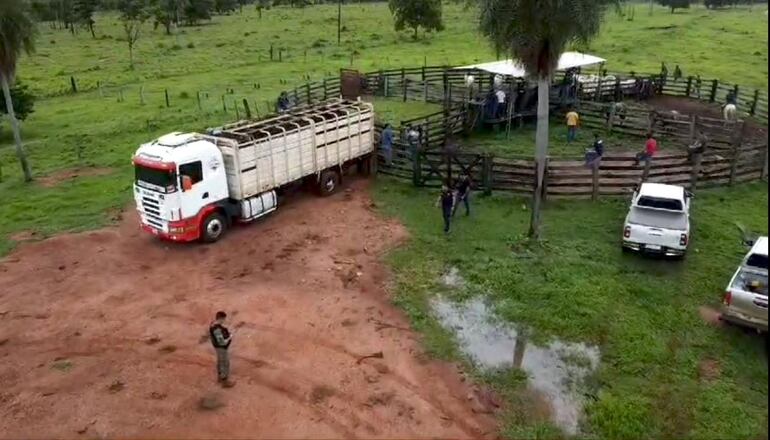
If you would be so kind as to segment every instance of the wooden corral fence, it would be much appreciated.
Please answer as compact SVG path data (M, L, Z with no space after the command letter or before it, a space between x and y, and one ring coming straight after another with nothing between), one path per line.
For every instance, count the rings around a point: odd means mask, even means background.
M577 103L585 126L642 137L651 129L665 146L685 147L691 144L697 134L703 131L709 139L707 153L691 157L685 152L661 153L647 165L635 166L633 153L609 153L595 166L587 166L583 159L549 157L546 168L544 194L548 197L596 197L627 194L644 181L677 184L692 189L768 178L768 151L765 131L752 135L745 121L729 123L719 119L651 110L647 107L627 102L628 109L623 119L607 109L619 93L626 97L638 97L644 87L654 87L654 92L718 102L730 91L736 92L736 86L726 88L719 82L705 95L694 90L694 80L663 80L660 76L636 74L632 79L615 74L615 81L606 84L598 83L588 88L580 86ZM440 103L445 110L401 122L394 132L403 134L407 126L419 131L417 145L408 145L402 137L394 143L390 164L380 155L379 172L412 182L415 186L436 187L466 171L471 175L477 188L487 193L497 191L531 194L535 187L535 162L531 157L497 156L454 148L449 139L467 129L467 99L473 93L491 87L495 77L485 72L453 69L441 66L397 69L357 74L359 84L349 85L357 76L349 70L342 75L349 89L360 88L362 94ZM310 103L341 95L341 78L332 78L298 87L288 92L297 104ZM767 94L758 92L738 96L739 105L756 119L767 121ZM504 82L504 87L521 92L522 80ZM475 76L475 87L470 91L465 82L467 73ZM376 126L376 140L380 136L382 124ZM562 79L554 78L555 85Z
M681 185L694 191L698 188L725 185L767 178L767 147L741 148L727 155L716 154L688 157L688 153L668 153L657 156L648 164L635 165L633 153L606 154L596 166L589 166L582 160L551 158L547 161L544 190L546 196L597 198L601 196L614 196L627 194L643 182L655 182ZM437 187L446 182L451 182L464 172L472 177L475 189L490 193L495 190L522 194L531 194L535 187L536 166L534 160L522 157L501 157L488 154L451 150L429 150L413 149L401 141L394 143L391 163L386 165L384 154L380 154L378 172L412 182L416 186Z

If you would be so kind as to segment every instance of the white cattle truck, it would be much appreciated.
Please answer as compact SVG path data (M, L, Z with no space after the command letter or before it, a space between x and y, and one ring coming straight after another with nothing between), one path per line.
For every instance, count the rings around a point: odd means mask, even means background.
M374 159L374 111L370 103L335 99L320 104L302 107L268 119L241 121L210 130L205 134L173 132L140 146L133 158L135 169L134 195L143 230L162 238L180 242L199 240L206 242L216 242L234 222L249 222L274 211L278 206L277 192L298 183L313 183L321 195L329 195L337 189L346 170L351 164L368 171Z

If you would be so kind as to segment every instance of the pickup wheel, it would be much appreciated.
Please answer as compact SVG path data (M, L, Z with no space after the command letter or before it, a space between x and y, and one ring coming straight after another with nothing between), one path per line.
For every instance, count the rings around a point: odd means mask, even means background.
M225 233L227 229L227 221L223 215L217 212L215 212L208 215L201 224L201 241L205 243L213 243L219 240Z
M329 196L335 192L338 188L340 184L340 179L339 175L336 171L332 170L324 170L321 174L318 184L318 188L319 194L323 197Z

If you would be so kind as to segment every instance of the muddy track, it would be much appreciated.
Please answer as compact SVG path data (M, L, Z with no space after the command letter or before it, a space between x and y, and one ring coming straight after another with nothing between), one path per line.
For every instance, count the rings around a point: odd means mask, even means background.
M401 312L391 306L387 292L388 274L379 259L383 252L406 238L403 227L374 215L364 181L350 181L347 190L325 200L301 193L290 196L280 211L259 223L235 228L223 241L213 246L163 244L138 231L134 215L127 211L118 227L25 243L0 263L0 438L96 437L257 438L380 438L431 437L474 438L496 434L496 422L469 397L475 392L450 364L425 360L418 339ZM216 387L213 351L205 338L210 317L219 309L228 311L235 334L231 362L236 388L224 390ZM382 358L357 362L360 357L382 351Z

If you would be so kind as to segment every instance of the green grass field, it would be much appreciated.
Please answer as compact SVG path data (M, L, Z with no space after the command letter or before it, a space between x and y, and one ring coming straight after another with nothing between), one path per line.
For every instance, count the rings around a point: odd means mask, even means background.
M627 200L549 202L544 213L546 242L532 246L523 241L529 222L528 199L497 195L475 198L470 219L459 215L449 239L444 237L439 209L433 206L436 194L389 180L379 180L375 192L380 209L404 222L413 236L409 244L390 255L399 286L396 300L409 314L418 329L426 335L426 346L437 356L451 358L459 356L451 338L430 315L427 300L440 289L438 279L448 266L457 267L470 285L459 296L481 294L491 297L501 318L533 328L537 337L547 340L551 337L599 345L603 357L594 381L598 400L587 407L587 432L594 438L767 438L767 359L764 346L767 339L735 328L714 328L699 317L699 306L717 307L724 289L744 252L736 222L766 235L768 198L766 183L702 192L694 203L692 249L684 261L652 260L620 252L620 230L627 208ZM534 438L555 432L553 428L527 420L525 406L513 405L506 431L511 438ZM492 376L492 383L515 403L524 384L517 375ZM700 363L715 360L721 372L713 380L699 377Z
M22 58L18 75L43 98L37 102L35 113L23 124L23 134L35 175L40 176L75 167L88 166L115 168L108 176L75 178L58 188L22 185L7 126L0 128L0 162L3 177L0 188L0 249L10 249L9 234L27 229L45 233L103 225L109 211L130 201L130 157L139 143L173 130L199 130L235 119L234 104L246 97L252 104L252 111L266 113L267 103L281 90L337 72L338 68L351 66L363 70L427 64L461 64L495 59L492 51L475 30L474 12L452 4L445 5L446 31L416 39L393 31L391 17L386 4L356 4L343 7L344 30L340 47L336 43L336 7L321 6L302 9L274 8L265 12L261 21L253 8L244 9L244 13L218 17L198 27L184 27L173 37L147 24L135 50L136 69L129 70L126 43L116 15L108 14L97 18L97 40L84 31L74 35L41 23L36 55ZM716 77L751 87L767 88L767 17L759 7L712 11L696 8L673 15L658 7L650 17L644 5L636 5L633 21L609 12L603 34L587 50L608 59L608 70L657 71L665 59L671 71L678 62L686 74L700 73L705 77ZM379 102L383 118L399 121L433 107ZM68 95L70 75L76 77L81 93ZM282 62L268 60L271 42L275 53L283 49ZM531 144L525 134L519 134L524 150ZM170 108L165 107L164 90L169 90ZM61 215L50 215L52 207ZM202 97L198 109L198 91Z
M527 201L499 194L477 201L474 217L461 220L449 241L440 234L438 212L430 206L435 194L383 179L374 194L384 213L398 216L413 234L409 244L388 257L400 286L397 301L426 335L426 344L436 356L457 357L454 342L427 313L425 300L435 289L436 277L448 265L456 265L474 286L489 293L503 318L532 326L542 339L553 336L600 345L603 362L597 376L598 400L587 407L588 431L596 438L767 438L767 363L762 340L734 329L710 328L697 317L698 305L715 305L742 251L733 221L739 220L755 230L767 233L767 186L759 184L702 192L696 201L694 252L682 263L665 263L620 254L616 235L625 210L625 201L550 201L545 212L545 243L530 250L533 258L514 258L510 246L517 246L528 221ZM18 75L42 98L22 128L35 176L40 177L79 167L108 168L109 174L89 176L87 171L54 187L22 183L6 124L0 126L0 256L14 247L13 233L34 230L40 237L63 231L90 229L110 223L113 211L131 200L132 172L129 161L138 144L170 131L199 130L236 119L234 102L247 98L261 115L281 90L351 67L366 71L392 67L445 64L467 64L496 58L476 32L473 12L453 4L445 4L446 31L417 39L392 31L392 20L386 4L344 5L342 45L336 45L336 6L267 10L261 20L252 8L169 36L147 24L137 45L135 70L128 69L128 52L115 14L98 17L96 41L86 31L74 36L41 24L37 55L22 58ZM610 12L602 34L585 51L607 58L609 71L658 71L661 62L680 64L684 72L767 90L767 6L708 11L700 7L672 14L657 6L650 17L644 4L636 4L633 21ZM505 430L511 438L554 435L554 427L528 419L521 395L521 375L482 375L512 403ZM381 118L395 122L436 110L432 105L375 100ZM704 359L716 360L722 374L710 381L699 380L698 365ZM587 132L576 147L564 145L562 132L553 128L554 153L581 153ZM527 151L535 136L532 129L524 129L508 141ZM503 143L492 134L474 139L475 144L493 151ZM69 76L76 77L81 93L69 94ZM271 42L276 54L282 48L282 62L268 60ZM164 90L169 92L170 108L165 105Z

